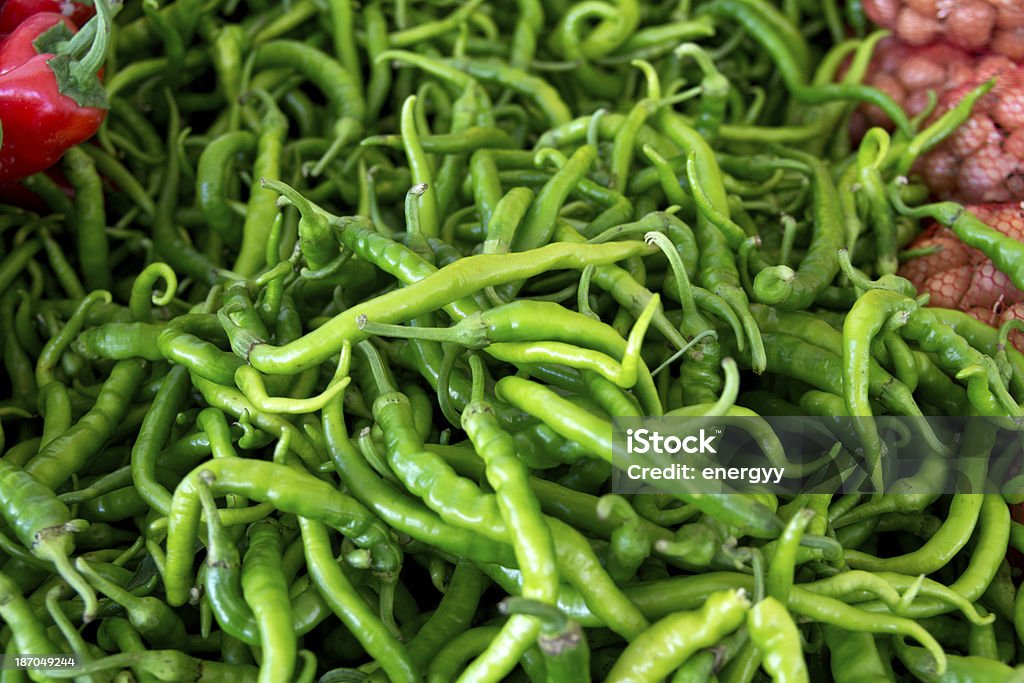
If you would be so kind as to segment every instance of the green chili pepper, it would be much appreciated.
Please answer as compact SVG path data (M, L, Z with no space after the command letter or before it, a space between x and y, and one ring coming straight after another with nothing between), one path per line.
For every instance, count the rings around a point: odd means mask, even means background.
M631 642L610 672L607 681L656 681L662 679L699 649L711 646L740 626L747 614L749 603L741 591L717 592L708 597L702 608L695 612L681 612L665 617Z
M228 458L213 461L201 466L188 475L176 489L169 516L167 567L165 578L169 604L183 605L188 595L187 576L192 554L192 541L199 523L199 512L196 488L200 479L206 480L213 491L234 492L255 500L266 500L279 509L290 509L313 519L319 519L350 534L352 541L372 550L371 565L379 571L394 571L400 562L400 553L379 521L363 506L319 480L283 465ZM253 475L256 470L266 471L259 484Z
M0 511L23 545L29 549L35 557L53 564L59 573L81 596L85 604L84 621L91 621L96 614L97 604L94 592L71 564L69 558L74 548L73 533L84 528L83 523L73 521L69 510L56 496L54 492L29 473L5 460L0 460Z
M803 652L800 646L801 636L784 603L770 596L756 604L748 611L746 620L751 640L762 653L762 665L776 683L808 681L809 677Z

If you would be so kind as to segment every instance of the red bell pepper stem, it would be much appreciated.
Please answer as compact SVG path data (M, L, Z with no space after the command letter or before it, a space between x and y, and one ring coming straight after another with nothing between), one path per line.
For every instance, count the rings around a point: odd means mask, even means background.
M50 167L68 150L94 135L106 115L107 96L97 74L105 60L111 33L111 10L108 0L95 0L97 15L90 23L95 29L84 55L79 59L74 54L85 49L84 39L72 40L71 28L57 15L50 28L41 33L16 32L0 47L0 51L9 54L13 64L0 64L0 117L5 133L0 150L0 183L16 181ZM24 43L33 44L38 54L32 54Z
M96 16L78 33L65 43L52 44L47 36L41 36L34 45L42 52L54 52L55 56L47 61L57 78L60 92L72 98L81 106L106 106L106 96L99 84L97 77L106 60L111 34L112 15L109 0L95 0ZM83 44L90 40L88 51L79 58L77 56Z
M106 61L111 32L112 15L110 6L106 0L95 0L97 31L88 51L82 58L78 60L73 68L77 74L93 76L98 73ZM70 42L71 54L76 54L78 45L73 37Z

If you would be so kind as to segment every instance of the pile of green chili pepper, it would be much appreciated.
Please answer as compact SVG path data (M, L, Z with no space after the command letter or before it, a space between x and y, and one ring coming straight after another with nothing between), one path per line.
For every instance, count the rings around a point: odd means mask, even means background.
M1008 335L957 312L930 308L895 271L923 218L938 218L1024 287L1024 249L951 204L931 204L911 165L967 118L976 95L925 128L879 91L860 84L880 32L870 33L857 3L749 0L441 2L321 0L127 2L114 20L104 79L110 110L96 138L68 152L61 163L72 192L44 173L22 181L47 209L0 208L0 420L0 652L77 657L77 669L0 669L0 681L533 681L1024 681L1024 598L1010 564L1024 538L1007 505L1024 501L1017 488L1000 494L619 495L611 492L613 416L1020 416L1024 413L1024 356L1006 343ZM897 127L851 140L845 121L863 103L885 110ZM880 435L864 420L855 435L870 466L887 457ZM984 455L995 439L979 420L960 448ZM786 460L768 427L753 436L771 459ZM917 476L944 477L940 457Z

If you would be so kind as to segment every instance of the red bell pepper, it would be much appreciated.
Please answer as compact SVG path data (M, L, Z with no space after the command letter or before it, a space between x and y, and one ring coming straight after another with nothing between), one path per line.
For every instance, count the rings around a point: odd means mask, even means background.
M62 15L52 12L33 14L24 21L8 36L0 41L0 75L4 74L40 55L33 43L37 38L60 23L64 25L71 34L78 29L70 20Z
M60 159L64 152L92 136L104 120L107 108L106 94L97 74L105 61L110 34L110 10L105 0L96 0L97 13L95 31L75 33L63 16L55 14L35 15L16 29L0 46L0 62L0 122L3 136L0 148L0 183L16 181L47 168ZM38 16L44 16L49 22L49 31L44 28L45 21ZM91 38L91 44L83 42L83 38Z
M58 13L71 20L75 27L80 27L94 15L94 9L91 3L73 0L0 0L0 34L11 33L31 16L41 13Z

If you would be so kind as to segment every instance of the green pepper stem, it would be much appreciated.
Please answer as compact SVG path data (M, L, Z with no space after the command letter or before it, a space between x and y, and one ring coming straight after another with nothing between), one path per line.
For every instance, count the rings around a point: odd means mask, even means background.
M843 553L843 548L836 540L829 537L813 535L805 535L800 540L800 545L806 547L821 551L827 561L835 561L842 557Z
M701 86L706 93L712 96L725 97L729 92L729 82L716 67L713 61L706 51L695 43L683 43L676 48L673 53L677 58L692 57L697 64L703 75Z
M679 300L685 316L690 319L695 319L699 316L688 274L675 246L667 236L657 231L650 231L644 234L644 242L656 246L663 252L667 259L675 277Z
M650 373L652 377L656 376L673 362L705 338L717 338L717 332L713 330L708 329L697 334L686 344L667 359L657 368Z
M34 550L37 556L52 561L58 573L82 599L84 604L82 623L90 623L95 617L98 610L98 602L97 597L91 586L75 568L71 563L66 554L55 548L53 552L49 552L44 540ZM50 540L57 536L51 536Z
M328 165L337 158L345 146L357 139L362 129L362 125L358 120L351 117L344 117L337 121L334 128L334 137L329 148L324 154L309 170L309 175L314 178L320 176Z
M941 115L937 120L915 136L907 145L899 157L896 169L897 174L901 176L909 172L913 164L920 155L927 152L955 131L970 115L977 100L990 91L995 85L994 77L975 88L964 97L955 107Z
M658 294L654 294L645 308L637 319L629 335L625 352L620 365L621 369L619 385L623 387L630 387L636 384L641 356L643 340L654 316L660 309L660 298Z
M335 376L322 393L312 397L306 398L272 397L268 393L263 378L259 372L250 366L242 365L235 372L234 378L239 389L258 411L274 414L307 414L319 411L331 400L342 392L348 385L351 378Z
M282 181L270 178L262 177L260 181L261 186L276 192L281 195L289 203L295 206L299 211L302 216L308 220L313 220L314 217L323 219L322 212L317 212L313 204L297 190Z
M909 608L922 588L925 578L925 574L919 574L911 585L901 596L894 610L895 614L899 615Z
M647 87L647 100L657 101L662 99L660 79L656 70L648 61L640 59L635 59L631 61L631 65L641 70L644 76Z
M548 633L564 632L569 629L572 622L558 607L532 599L519 596L509 596L502 600L498 605L500 613L507 615L519 614L537 617L542 621L544 631Z
M52 678L74 678L93 674L112 669L124 669L129 668L134 664L138 664L141 658L151 652L125 652L104 657L77 667L64 669L45 670L45 675Z
M721 231L730 247L737 248L748 237L742 227L737 224L714 202L702 184L702 179L698 176L697 155L697 149L688 152L686 164L686 177L695 201L702 215L717 228Z
M96 24L95 35L89 50L71 69L74 76L78 78L96 75L106 60L110 41L112 17L111 5L105 0L93 0L96 11L95 20ZM119 0L115 5L120 6Z
M838 259L841 270L854 286L863 290L867 290L875 288L875 283L869 279L860 271L854 267L850 259L848 250L846 248L838 250Z
M486 373L483 361L478 354L471 354L469 360L471 375L471 404L479 404L484 400L486 381ZM463 418L465 420L465 413Z
M783 228L783 233L779 259L780 265L789 266L791 259L797 226L797 222L792 216L787 213L783 213L780 218Z
M718 400L705 413L706 416L722 416L727 414L730 408L734 405L739 393L740 378L738 368L734 359L728 357L721 360L721 364L725 377L725 383L721 394Z
M483 348L492 343L487 334L487 327L480 314L474 314L449 327L411 327L403 325L373 322L364 315L359 316L356 322L360 329L370 335L457 344L471 348Z
M382 395L388 393L396 391L393 381L387 367L376 348L368 341L363 341L358 344L356 348L365 356L366 361L370 368L373 379L377 387L378 393Z
M101 593L130 611L137 609L144 609L145 605L140 598L102 576L93 569L85 559L80 557L76 561L75 566L81 574L85 576L91 584L95 586Z

